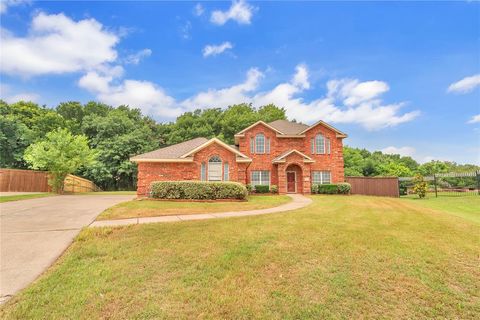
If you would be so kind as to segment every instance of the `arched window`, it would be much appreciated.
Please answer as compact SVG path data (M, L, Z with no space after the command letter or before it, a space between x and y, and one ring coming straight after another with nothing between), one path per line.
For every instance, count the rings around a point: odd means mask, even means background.
M316 153L319 154L325 154L325 145L324 136L320 134L319 134L315 136Z
M261 134L257 134L255 138L256 152L256 153L261 154L265 153L265 137L264 135L260 133Z
M222 179L222 161L220 157L218 156L213 156L209 159L208 166L208 180L211 181L221 181Z

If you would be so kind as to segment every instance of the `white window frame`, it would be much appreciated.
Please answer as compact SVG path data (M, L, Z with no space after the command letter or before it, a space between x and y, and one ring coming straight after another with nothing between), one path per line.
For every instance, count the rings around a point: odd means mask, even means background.
M312 171L312 184L328 184L332 183L331 180L331 171L325 170L319 170L315 171ZM316 177L319 177L319 182L318 179L315 179L316 175L319 175ZM328 175L328 179L327 180L326 175Z
M266 185L270 186L271 182L271 172L268 170L254 170L252 171L251 172L250 178L250 182L252 186L259 185ZM255 183L254 177L254 173L258 173L259 180L257 182L259 183ZM268 175L268 181L264 181L264 175ZM264 182L268 182L268 184L266 183Z
M215 156L210 157L208 161L207 176L208 181L222 181L222 173L223 163L221 159L218 155L213 155ZM218 170L217 166L218 167L220 172L218 176L218 179L212 179L211 174L211 166L212 168L214 167ZM212 159L217 159L221 161L212 161ZM214 164L215 164L215 166L211 165Z
M258 154L264 154L265 152L265 145L266 141L265 136L263 133L260 133L255 136L255 153Z
M318 154L325 154L325 137L321 134L317 134L315 137L315 153Z

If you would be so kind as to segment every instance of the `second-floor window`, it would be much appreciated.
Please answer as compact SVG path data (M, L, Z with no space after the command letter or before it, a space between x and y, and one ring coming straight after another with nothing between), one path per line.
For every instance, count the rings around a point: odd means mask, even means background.
M314 154L330 154L331 152L330 138L326 138L321 134L317 134L314 139L313 137L311 140L311 153Z
M255 138L255 153L260 154L266 153L265 152L265 136L262 134L257 134Z

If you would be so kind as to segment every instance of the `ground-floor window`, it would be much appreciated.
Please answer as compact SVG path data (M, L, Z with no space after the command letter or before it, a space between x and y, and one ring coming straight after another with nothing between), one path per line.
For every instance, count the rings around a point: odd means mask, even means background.
M211 181L221 181L222 179L222 163L221 158L217 156L214 156L209 159L208 166L208 180Z
M270 185L270 171L264 170L260 171L252 171L251 174L251 185L255 186L256 185Z
M331 183L331 175L330 171L312 171L312 183L315 184L327 184Z

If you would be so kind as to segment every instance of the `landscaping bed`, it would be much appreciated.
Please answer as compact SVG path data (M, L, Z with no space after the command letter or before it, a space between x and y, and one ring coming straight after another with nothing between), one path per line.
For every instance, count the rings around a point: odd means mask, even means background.
M243 200L235 200L231 201L219 200L199 201L179 199L172 200L158 199L149 199L135 200L119 204L106 210L97 217L97 220L107 220L159 216L187 214L196 214L222 212L229 211L240 211L262 209L278 206L290 202L291 198L283 195L271 196L257 195L247 197L247 201Z

